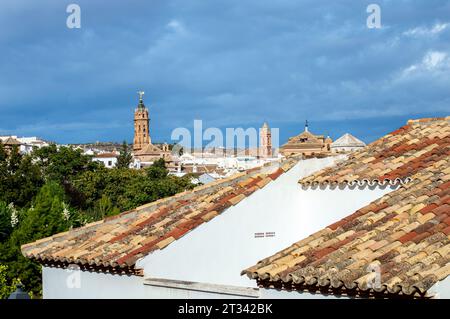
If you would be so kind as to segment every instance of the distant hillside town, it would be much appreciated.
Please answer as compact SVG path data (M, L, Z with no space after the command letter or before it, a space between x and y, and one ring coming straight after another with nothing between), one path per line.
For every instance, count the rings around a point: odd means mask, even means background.
M258 147L253 147L226 149L222 147L212 147L187 149L177 145L165 143L153 143L151 138L150 113L143 100L144 92L139 91L139 98L137 106L134 111L134 139L129 151L132 158L129 168L139 169L151 166L158 159L164 159L170 174L180 177L190 173L198 178L194 182L206 183L231 176L236 173L259 167L271 162L279 162L287 156L298 155L304 158L320 158L352 152L365 147L365 143L348 133L334 141L328 136L317 134L310 131L308 121L306 121L303 131L297 135L289 138L287 142L278 149L272 148L272 139L271 128L265 121L259 130L259 140ZM71 146L76 149L81 149L84 154L92 156L92 160L101 163L107 168L115 168L118 162L118 157L125 146L121 143L111 142L96 142L81 144L69 144L64 146ZM35 137L0 136L0 140L6 149L11 150L15 145L19 145L19 151L24 154L29 154L36 148L40 148L51 144L51 142Z

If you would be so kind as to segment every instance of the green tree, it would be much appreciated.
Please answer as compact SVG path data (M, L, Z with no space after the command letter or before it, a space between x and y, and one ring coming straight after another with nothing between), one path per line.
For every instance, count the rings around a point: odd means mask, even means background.
M6 151L3 144L1 140L0 141L0 162L5 160L7 156Z
M80 200L77 201L78 207L79 207L85 210L93 207L96 201L101 198L104 189L109 182L108 177L108 169L102 167L95 171L87 171L80 174L73 181L73 187L72 194L77 193L76 197ZM115 170L109 170L112 171L117 171Z
M11 171L13 171L17 170L18 166L19 166L23 156L19 151L18 145L13 145L13 147L9 155L8 169Z
M96 162L92 162L92 156L84 155L80 149L75 149L72 147L65 147L63 146L58 148L53 144L47 147L44 147L33 152L33 157L41 168L46 179L49 180L54 180L62 183L66 183L79 174L85 171L95 171L100 165Z
M128 168L132 161L132 156L127 143L125 140L122 145L122 150L120 151L120 155L118 156L117 167L117 168L122 169Z
M40 265L24 257L21 253L20 246L67 230L73 227L79 227L86 223L119 213L193 187L188 176L180 178L169 175L164 159L157 160L151 167L141 170L129 169L126 165L118 169L106 169L81 152L70 147L62 147L58 148L54 145L35 150L32 155L21 155L17 151L8 155L0 142L0 263L9 267L2 270L9 286L18 278L24 285L26 289L37 295L41 294L41 280ZM124 148L121 155L125 155L129 151Z
M10 210L5 202L0 201L0 243L3 242L8 239L13 230L11 222L11 214Z
M156 160L151 166L146 169L147 176L151 179L159 179L166 178L168 174L168 170L166 168L166 164L164 158L159 158L161 159Z
M63 214L63 204L65 201L65 194L63 189L56 181L49 181L41 188L34 202L34 207L29 209L28 213L22 222L19 229L21 236L20 244L46 237L61 231L65 230L68 226Z
M0 264L0 299L6 299L8 298L10 294L14 292L16 288L16 284L18 284L20 280L15 279L11 282L9 282L7 275L8 266Z
M32 162L32 158L29 156L24 156L16 163L10 164L10 172L4 184L6 188L3 193L3 200L7 202L12 202L19 207L23 207L28 205L44 183L43 177L38 166ZM17 161L17 157L12 156L10 161Z
M65 192L59 184L53 181L49 181L43 186L34 200L34 207L28 209L18 228L13 231L9 241L3 245L0 258L0 263L8 263L8 274L9 278L19 278L26 288L36 294L40 293L41 286L40 273L40 266L26 258L22 255L20 249L21 245L67 230L69 227L69 221L65 219L63 213Z
M8 157L3 145L3 144L0 140L0 182L2 182L7 175L7 165L8 167L7 157ZM0 187L2 186L0 183Z
M19 207L27 206L43 184L43 177L39 168L32 160L30 156L26 155L22 155L18 152L14 151L8 156L4 150L2 145L0 145L0 200L8 203L12 202Z
M103 215L98 213L98 201L105 195L111 202L113 207L116 207L120 211L128 210L163 197L170 196L193 186L190 181L190 178L180 178L168 175L168 171L165 167L165 161L161 159L157 161L150 167L144 170L124 169L103 169L92 172L83 172L74 182L74 186L85 200L84 209L89 212L89 215L96 219Z
M109 197L104 194L103 194L101 198L96 202L95 209L96 214L96 219L101 219L105 217L115 215L121 212L118 208L114 207Z

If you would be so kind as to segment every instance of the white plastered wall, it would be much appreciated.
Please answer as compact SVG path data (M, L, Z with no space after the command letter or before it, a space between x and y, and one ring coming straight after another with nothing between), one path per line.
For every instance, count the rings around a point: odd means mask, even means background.
M437 299L450 299L450 277L448 277L443 280L437 283L429 289L427 293Z
M157 251L139 260L137 266L143 268L146 277L250 287L256 287L256 282L240 275L241 270L253 265L258 261L279 251L336 221L343 218L376 199L393 190L394 186L350 189L346 187L342 189L302 189L297 180L333 163L335 159L331 158L303 160L289 171L235 206L231 207L221 214L173 243L161 251ZM255 238L254 233L275 232L275 237Z
M276 289L260 289L252 296L225 294L218 292L184 289L180 289L168 287L148 285L144 284L144 278L136 276L116 275L83 271L69 271L65 269L57 268L43 267L43 299L154 299L159 298L182 299L237 299L248 299L263 298L272 299L283 298L287 299L304 298L308 299L317 298L335 298L335 296L326 296L318 294L302 293L274 290Z
M131 298L144 298L144 291L143 278L136 276L126 276L75 270L71 270L58 268L42 267L43 293L43 299L78 299L83 298L87 299L118 298L124 299Z

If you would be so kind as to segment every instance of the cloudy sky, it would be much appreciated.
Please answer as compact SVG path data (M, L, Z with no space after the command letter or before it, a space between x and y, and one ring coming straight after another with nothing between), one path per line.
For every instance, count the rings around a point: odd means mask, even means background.
M169 141L172 130L177 127L192 128L194 119L203 119L203 127L258 127L266 119L272 127L280 128L281 142L303 130L304 120L309 119L311 131L336 137L348 131L366 141L371 141L403 124L410 118L450 115L450 1L428 0L343 1L291 0L264 1L260 0L154 0L150 1L40 0L1 0L0 8L0 135L36 136L63 143L133 140L133 110L137 102L137 90L145 90L145 103L150 109L153 141ZM367 5L375 2L381 6L381 29L367 29ZM81 29L68 29L66 8L71 2L81 6Z

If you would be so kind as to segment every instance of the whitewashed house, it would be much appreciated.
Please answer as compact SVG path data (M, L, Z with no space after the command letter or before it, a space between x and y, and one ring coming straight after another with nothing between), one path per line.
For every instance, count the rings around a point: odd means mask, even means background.
M93 155L92 160L93 161L99 162L103 164L106 168L112 168L116 167L118 159L118 154L113 152L106 152L104 153L100 153Z
M38 149L47 146L49 146L49 143L37 137L21 137L17 139L22 143L20 147L20 152L24 154L31 154L34 149Z
M49 145L49 143L37 137L28 137L6 136L0 136L0 141L5 141L9 138L12 138L16 140L20 143L19 146L19 150L21 154L31 154L34 149L40 148Z
M379 296L394 297L400 295L424 297L433 289L446 297L449 242L446 219L431 223L439 214L440 194L448 189L448 155L449 139L448 119L424 123L413 122L372 144L370 149L357 152L348 160L343 156L303 160L288 157L280 165L272 163L139 207L134 210L23 246L23 254L43 265L43 298L319 298ZM374 272L366 265L380 266L381 284L363 294ZM425 200L426 192L432 192L437 196ZM408 170L408 165L417 163L418 159L427 165L414 165ZM432 204L432 216L424 210ZM315 272L315 262L324 266ZM414 229L419 237L409 237ZM397 259L404 267L408 262L409 268L397 266ZM421 142L425 136L434 140ZM440 172L433 177L433 168ZM418 289L411 290L411 281ZM387 276L386 269L393 272Z

